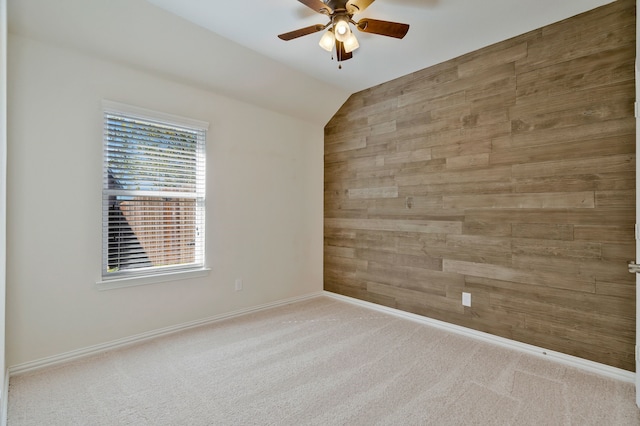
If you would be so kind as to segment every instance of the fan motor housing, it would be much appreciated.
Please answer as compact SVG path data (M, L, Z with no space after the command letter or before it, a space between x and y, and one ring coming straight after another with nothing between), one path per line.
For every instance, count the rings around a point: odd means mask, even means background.
M347 7L348 0L327 0L323 2L333 11L330 15L341 14L347 14L351 19L353 13L357 12L357 8L352 6L351 9L353 10L348 10Z

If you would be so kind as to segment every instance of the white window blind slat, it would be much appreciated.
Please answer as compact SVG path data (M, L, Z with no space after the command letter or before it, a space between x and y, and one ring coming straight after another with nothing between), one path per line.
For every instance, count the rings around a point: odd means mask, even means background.
M164 274L172 270L198 269L204 267L205 146L206 128L186 126L166 120L167 115L162 115L162 120L147 118L138 113L130 114L111 107L104 110L103 223L103 280L140 275Z

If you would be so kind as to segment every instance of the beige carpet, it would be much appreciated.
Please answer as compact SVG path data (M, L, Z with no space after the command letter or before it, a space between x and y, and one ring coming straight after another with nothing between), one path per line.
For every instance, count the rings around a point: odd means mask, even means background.
M640 425L640 414L634 403L633 385L591 374L548 361L325 297L321 297L198 328L61 366L10 378L8 426L32 425L388 425Z

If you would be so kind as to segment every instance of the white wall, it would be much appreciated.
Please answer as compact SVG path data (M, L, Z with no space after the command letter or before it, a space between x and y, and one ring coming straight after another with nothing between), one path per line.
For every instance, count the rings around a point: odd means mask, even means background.
M323 82L236 43L143 0L15 0L9 2L9 29L10 33L85 52L93 56L131 65L139 69L221 94L324 126L352 92L337 88L332 84ZM266 35L280 49L284 48L274 30ZM220 7L217 12L222 13L229 19L237 19ZM248 31L260 31L246 26L240 17L239 22ZM320 55L328 65L333 64L326 56ZM295 8L295 0L284 0ZM314 53L318 53L318 47L312 47ZM222 1L212 3L222 6Z
M6 0L0 0L0 372L4 378L6 369L5 356L5 302L6 280L6 165L7 143L7 123L6 118L7 112L6 85L7 71L7 5ZM5 407L6 398L4 386L0 386L0 407ZM0 414L1 419L5 417Z
M8 187L7 364L12 366L144 332L283 299L322 291L322 249L323 131L322 127L96 58L10 34L9 43L9 120ZM102 98L210 122L207 149L207 265L213 269L209 277L98 292L94 282L100 278L101 254L101 233L102 121L100 105ZM234 278L244 278L244 291L234 292Z

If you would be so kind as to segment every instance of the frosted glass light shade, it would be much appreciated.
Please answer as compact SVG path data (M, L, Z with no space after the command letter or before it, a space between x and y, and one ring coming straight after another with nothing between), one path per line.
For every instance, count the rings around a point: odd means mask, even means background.
M346 53L350 53L355 50L359 47L359 43L355 35L351 32L349 37L344 41L344 45L345 51Z
M335 37L332 31L326 31L320 40L319 44L321 48L322 48L327 51L331 52L333 49L335 42Z
M341 19L336 22L334 26L335 36L336 39L341 42L345 42L351 33L348 22L345 20Z

